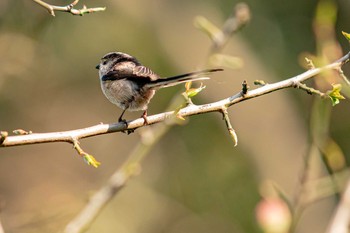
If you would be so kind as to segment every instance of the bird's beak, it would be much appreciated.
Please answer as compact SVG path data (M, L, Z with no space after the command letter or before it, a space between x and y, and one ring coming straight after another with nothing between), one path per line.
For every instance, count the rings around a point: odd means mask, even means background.
M100 67L100 65L99 64L94 68L99 69Z

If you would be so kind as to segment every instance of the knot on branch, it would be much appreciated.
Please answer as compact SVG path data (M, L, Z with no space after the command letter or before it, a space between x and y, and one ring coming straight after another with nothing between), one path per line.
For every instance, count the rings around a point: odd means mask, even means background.
M254 85L259 86L265 86L267 83L263 80L255 80L254 83Z
M241 92L243 96L246 95L250 87L248 85L246 80L244 80L242 84L242 91Z
M71 4L67 5L67 11L71 11L73 8L74 6L72 2Z
M307 64L307 66L309 70L314 69L316 68L312 60L306 57L305 56L305 60Z

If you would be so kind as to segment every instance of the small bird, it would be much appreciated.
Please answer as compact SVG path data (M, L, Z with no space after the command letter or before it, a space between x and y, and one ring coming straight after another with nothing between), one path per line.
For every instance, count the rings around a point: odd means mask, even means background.
M99 77L102 91L108 100L123 110L118 120L120 122L127 122L122 118L126 110L133 111L144 110L142 117L143 117L145 124L148 124L147 117L147 109L150 101L158 89L171 86L190 81L195 81L209 79L208 77L203 77L203 75L214 72L221 71L223 69L209 69L201 71L193 72L166 78L161 78L147 67L144 66L134 57L125 53L119 52L110 52L102 57L100 63L96 67L99 71Z

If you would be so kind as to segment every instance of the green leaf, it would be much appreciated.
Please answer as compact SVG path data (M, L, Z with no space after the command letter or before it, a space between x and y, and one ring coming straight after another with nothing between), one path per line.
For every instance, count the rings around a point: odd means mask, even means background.
M83 158L85 162L89 165L91 165L96 168L101 164L101 163L96 160L92 155L88 154L84 154Z
M17 135L27 135L32 133L32 131L26 131L22 129L15 129L17 130L13 130L13 133Z
M266 84L264 80L255 80L254 83L254 85L261 86L267 85Z
M343 36L350 42L350 34L343 31L342 32Z
M228 55L222 54L215 54L211 56L210 57L210 64L214 66L221 66L233 69L237 69L242 67L243 66L243 62L240 58Z
M191 98L195 96L203 90L206 86L203 86L201 82L201 84L200 87L196 88L190 88L185 91L185 95L189 98Z
M213 41L217 35L219 35L220 32L221 34L221 30L214 25L214 24L204 17L202 16L197 16L196 18L195 16L194 23L195 27L196 27L207 34Z
M341 84L332 84L333 88L332 90L327 92L327 94L330 98L332 102L332 106L334 106L338 104L339 104L340 100L346 99L345 98L340 92L342 87Z

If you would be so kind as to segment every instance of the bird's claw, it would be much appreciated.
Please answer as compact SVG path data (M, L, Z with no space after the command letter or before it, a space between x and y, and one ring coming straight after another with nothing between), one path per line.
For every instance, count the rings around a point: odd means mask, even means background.
M128 135L134 132L136 130L132 129L126 129L121 131L122 133L126 133ZM123 123L125 126L125 128L128 128L128 124L126 120L124 119L119 118L118 121L119 123Z

